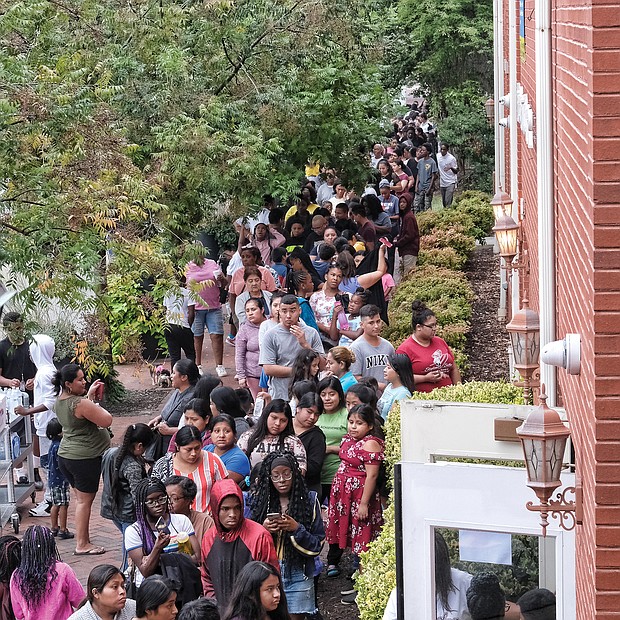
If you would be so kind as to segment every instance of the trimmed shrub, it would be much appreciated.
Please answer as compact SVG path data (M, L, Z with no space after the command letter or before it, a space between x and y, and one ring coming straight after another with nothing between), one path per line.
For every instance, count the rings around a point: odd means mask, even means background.
M494 217L493 210L490 204L491 197L487 194L483 192L472 190L464 192L457 197L448 211L455 211L470 218L474 225L467 232L480 241L491 234L494 223Z
M378 539L370 544L368 551L362 554L363 571L356 576L355 585L358 595L357 601L361 620L381 620L390 593L396 584L395 557L395 525L392 493L390 499L390 505L384 514L385 524ZM420 400L439 400L451 402L460 402L508 404L523 404L523 394L521 389L505 382L472 382L459 385L438 388L429 393L415 393L413 398ZM396 403L389 415L384 429L386 436L385 446L386 466L388 472L390 488L393 483L393 467L401 459L400 414L400 406ZM513 543L513 553L516 544L519 551L531 565L532 561L530 557L531 551L522 539ZM520 583L519 576L506 574L499 577L507 588ZM458 558L453 557L452 562L454 566Z
M422 266L431 265L452 270L462 270L467 260L468 259L458 254L456 250L450 247L433 248L425 249L421 247L418 257L417 265ZM426 245L426 240L429 237L424 237L420 240Z

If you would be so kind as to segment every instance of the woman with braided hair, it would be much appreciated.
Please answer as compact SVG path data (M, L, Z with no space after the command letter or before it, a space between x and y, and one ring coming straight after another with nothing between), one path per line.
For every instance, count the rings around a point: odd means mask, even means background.
M53 534L49 528L41 526L30 526L25 532L22 543L22 552L20 564L11 577L10 582L11 603L16 620L66 620L79 605L85 596L84 590L71 567L60 560Z
M288 609L293 620L301 620L305 614L311 614L316 611L314 591L314 577L320 573L322 563L314 561L320 554L325 536L319 501L316 492L308 491L301 471L294 455L288 452L276 452L268 455L263 462L259 473L258 482L250 496L252 520L262 524L272 535L280 563L284 590L288 604Z
M14 536L7 535L0 537L0 617L7 620L15 620L11 604L10 590L9 585L12 574L19 567L21 560L21 542Z
M144 479L138 484L135 494L136 520L125 532L125 546L130 557L136 568L135 585L139 587L143 579L158 572L160 568L160 555L179 551L179 543L176 538L181 534L187 534L193 551L191 558L197 565L200 560L200 545L196 538L192 524L187 516L180 514L171 514L169 501L164 483L157 479Z

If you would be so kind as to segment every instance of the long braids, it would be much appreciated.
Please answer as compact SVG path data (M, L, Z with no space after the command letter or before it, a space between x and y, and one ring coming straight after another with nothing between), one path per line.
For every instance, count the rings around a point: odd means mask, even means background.
M156 540L151 527L148 522L148 515L145 503L147 496L160 490L166 496L166 488L161 480L150 478L146 478L136 485L135 498L136 522L144 553L146 555L150 554L154 546ZM169 512L169 505L166 510Z
M261 524L265 521L268 513L277 512L281 514L280 497L271 479L271 471L272 463L277 459L285 458L293 474L288 506L286 513L309 530L314 520L312 503L310 501L308 490L297 460L290 451L271 452L262 462L256 486L251 491L252 520ZM293 548L289 535L285 533L283 537L284 549L284 559L288 571L293 565L305 562Z
M20 564L15 573L16 577L16 582L24 598L31 609L37 608L43 601L57 575L55 565L60 559L53 534L49 528L42 526L30 526L25 532L22 542L22 551Z
M9 535L0 537L0 583L8 584L13 573L19 566L21 561L21 542L14 536Z

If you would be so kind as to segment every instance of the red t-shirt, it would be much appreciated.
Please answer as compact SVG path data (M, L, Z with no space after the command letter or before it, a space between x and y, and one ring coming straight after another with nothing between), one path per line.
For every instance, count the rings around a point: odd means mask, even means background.
M425 347L419 344L411 336L397 348L396 353L402 353L407 355L411 361L414 375L424 375L434 370L438 369L442 372L442 376L441 380L435 383L429 382L419 383L415 386L417 391L422 392L429 392L438 387L442 387L452 385L452 380L450 374L454 365L454 355L450 348L444 340L434 335L429 346Z

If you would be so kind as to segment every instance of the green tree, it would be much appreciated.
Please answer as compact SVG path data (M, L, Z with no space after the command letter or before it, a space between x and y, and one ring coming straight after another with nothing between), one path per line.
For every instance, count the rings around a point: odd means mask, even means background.
M205 2L160 0L0 0L0 259L30 284L22 298L27 310L53 296L66 306L94 314L105 326L123 304L111 303L110 286L151 278L158 285L171 279L184 258L185 243L217 212L239 212L260 205L265 192L287 200L296 193L308 158L337 166L351 182L361 184L368 169L363 157L368 145L381 133L381 122L391 97L381 84L382 1L210 0ZM133 303L149 305L152 300L135 294ZM133 315L141 316L141 308L133 307Z

